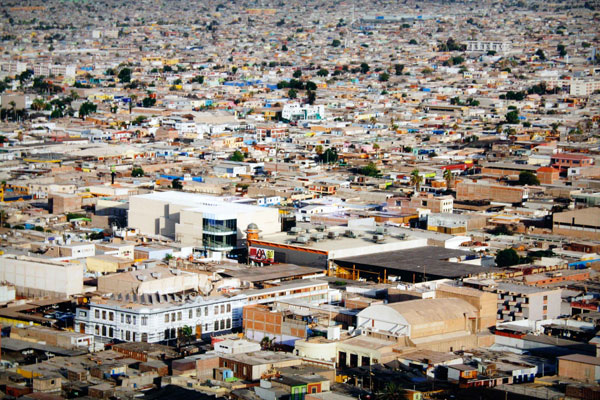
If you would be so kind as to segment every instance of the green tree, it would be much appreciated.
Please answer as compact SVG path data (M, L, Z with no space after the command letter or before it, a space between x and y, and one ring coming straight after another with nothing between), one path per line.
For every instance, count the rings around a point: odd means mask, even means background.
M421 185L423 181L423 177L421 176L419 170L415 169L411 172L410 177L410 182L415 188L415 193L419 192L420 188Z
M182 185L181 179L177 178L171 182L171 184L172 188L177 190L181 190L183 187L183 183Z
M144 176L144 172L142 168L140 167L136 167L132 169L131 176L134 177L142 177Z
M239 152L241 151L236 150L229 158L230 161L243 162L245 158L243 153Z
M297 90L292 88L293 89L289 89L288 93L288 97L291 99L296 99L297 97Z
M395 64L394 67L395 71L395 75L402 75L403 71L405 67L403 64Z
M533 172L529 171L523 171L519 173L519 185L526 185L535 186L540 184L540 182L536 175Z
M319 155L319 161L324 163L331 164L337 162L338 158L338 154L336 149L334 148L329 148L323 152Z
M302 71L299 69L298 69L294 71L293 76L294 78L299 79L302 75Z
M339 47L341 45L341 41L337 39L334 39L331 44L331 46L335 47Z
M93 113L97 111L97 106L94 104L90 102L86 101L80 107L79 112L79 116L82 120L83 119L88 115Z
M394 382L390 382L379 392L377 392L375 396L376 400L401 400L406 398L406 390L398 384Z
M129 83L131 80L131 73L132 73L131 69L127 68L124 68L119 71L118 78L120 82Z
M546 58L545 54L542 49L537 49L536 53L535 54L539 59L543 61L547 59Z
M309 91L315 91L317 90L317 86L314 82L310 81L307 81L305 85L305 89Z
M281 48L282 51L287 52L288 50L288 49L287 45L283 44Z
M505 115L506 121L506 123L511 124L518 124L519 122L519 114L517 110L514 110L509 112Z
M142 106L145 108L149 108L154 106L156 102L156 99L149 97L147 97L142 100Z
M361 168L360 172L363 176L364 175L372 177L376 177L380 176L380 172L377 168L375 164L373 162L369 162L365 167Z
M507 267L519 264L520 258L515 250L511 248L509 248L502 250L498 251L496 255L496 263L498 267Z
M557 46L557 50L560 56L561 57L565 57L567 54L566 48L564 44L558 44Z
M364 62L360 64L360 70L362 74L366 74L370 69L370 66L366 63Z
M379 75L379 81L382 82L386 82L388 81L390 77L388 73L384 72Z
M327 69L321 68L317 73L317 75L321 77L325 77L329 75L329 71Z
M313 105L316 99L316 92L311 90L308 90L307 93L307 100L308 104Z

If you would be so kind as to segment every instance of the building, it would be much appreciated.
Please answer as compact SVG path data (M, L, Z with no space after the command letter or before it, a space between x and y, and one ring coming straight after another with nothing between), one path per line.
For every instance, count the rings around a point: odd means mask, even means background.
M455 349L476 347L479 345L476 334L487 328L481 325L487 325L494 312L487 307L479 309L463 299L450 297L444 298L413 300L383 305L374 305L363 310L357 314L357 328L368 335L386 335L405 340L412 347L438 351L451 351ZM482 324L482 318L486 321Z
M485 227L487 222L487 217L483 215L457 214L432 213L427 215L427 228L428 230L442 233L456 235L465 234L469 231L477 229L481 229Z
M152 268L130 271L98 277L98 291L101 293L134 293L139 295L144 294L157 294L161 295L175 293L183 291L198 291L200 286L200 276L195 273L158 266ZM206 276L203 274L204 282L206 284Z
M564 169L574 167L584 167L593 165L593 158L582 154L559 153L551 156L551 165L560 169Z
M6 282L14 285L16 289L17 295L32 297L50 296L51 297L63 298L82 293L84 289L83 282L83 264L76 262L62 262L52 261L45 259L23 256L5 256L0 258L0 281Z
M282 118L286 120L292 121L303 120L319 120L324 119L325 115L325 109L324 105L314 105L295 103L291 103L285 104L282 110Z
M500 41L466 41L467 51L472 52L488 52L493 51L497 53L506 52L510 51L512 47L510 42Z
M548 184L550 185L559 180L560 176L559 175L559 170L552 167L541 167L536 170L537 177L541 184Z
M307 302L324 303L328 298L328 283L324 281L301 279L262 289L252 289L241 292L235 291L222 295L204 297L194 294L159 294L155 292L148 294L131 293L114 295L104 298L96 297L91 299L87 307L78 308L75 319L75 330L82 333L94 334L98 342L107 342L114 339L130 342L145 342L152 343L173 340L181 336L184 326L192 327L196 337L205 337L219 333L229 332L233 329L242 328L243 308L248 305L271 303L276 300L301 299Z
M600 238L600 207L591 207L589 208L578 209L574 210L556 213L553 214L553 234L575 238L588 239L596 239Z
M488 200L496 202L509 203L520 203L528 198L529 198L529 188L525 187L501 185L487 181L465 181L458 182L456 186L456 197L458 201L475 201Z
M561 377L573 379L589 383L599 383L600 379L600 357L596 357L580 354L571 354L558 357L558 375Z
M497 319L503 321L507 321L528 320L537 321L557 318L561 313L561 289L543 288L521 284L502 282L497 282L492 284L484 283L480 290L489 291L497 294L497 302L498 306L497 315ZM467 286L477 286L481 284L476 280L468 279L464 281Z
M600 90L600 79L575 79L570 82L570 96L589 96L595 92Z
M120 270L125 270L133 265L133 259L122 258L109 255L99 255L95 256L86 258L86 272L93 273L103 274L116 272Z
M244 307L243 313L243 321L244 333L246 337L257 342L261 342L265 337L270 339L275 344L283 344L293 346L297 340L307 339L309 324L305 321L294 317L291 312L273 311L268 307L256 305Z
M228 252L241 247L245 247L245 228L251 223L256 221L264 234L280 232L279 215L277 209L249 205L238 203L233 199L178 192L157 192L149 194L130 197L129 218L129 226L140 230L142 234L154 236L164 236L186 244L190 244L207 252Z
M273 371L278 368L297 366L302 364L302 359L288 353L267 351L258 351L250 353L225 355L221 356L219 362L219 367L231 369L234 377L242 380L253 381L257 381L262 378L265 373L269 371Z

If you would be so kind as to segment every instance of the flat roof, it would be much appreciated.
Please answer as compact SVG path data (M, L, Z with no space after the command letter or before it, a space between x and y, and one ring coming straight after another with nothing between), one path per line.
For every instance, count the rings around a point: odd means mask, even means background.
M219 275L223 275L244 280L242 281L256 282L306 275L311 275L324 272L323 268L319 268L295 265L296 264L277 264L271 266L248 268L226 268L224 272L219 272Z
M350 268L354 265L361 270L367 267L374 269L388 269L388 275L394 274L394 271L398 271L413 272L428 275L453 278L490 272L497 270L496 268L488 268L470 264L446 261L447 259L466 256L472 256L474 253L462 250L449 249L435 246L426 246L417 248L378 253L369 255L335 259L334 262L343 267Z

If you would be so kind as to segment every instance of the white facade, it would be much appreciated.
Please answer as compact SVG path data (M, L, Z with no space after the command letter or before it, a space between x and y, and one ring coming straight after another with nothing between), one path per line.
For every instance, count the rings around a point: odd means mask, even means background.
M324 105L307 105L309 104L302 105L298 103L291 103L284 105L282 111L282 118L288 120L292 121L297 120L320 120L325 118L325 110Z
M130 197L129 227L139 229L140 233L148 235L160 235L172 238L182 243L205 248L210 251L229 251L237 247L242 246L246 227L251 223L256 223L264 234L280 232L279 214L277 209L242 204L220 197L177 192L162 192Z
M587 80L573 80L570 84L570 95L575 96L588 96L592 94L597 91L600 91L600 80L585 79Z
M486 51L506 52L511 50L511 45L509 42L491 41L467 41L467 51L483 51L488 52Z

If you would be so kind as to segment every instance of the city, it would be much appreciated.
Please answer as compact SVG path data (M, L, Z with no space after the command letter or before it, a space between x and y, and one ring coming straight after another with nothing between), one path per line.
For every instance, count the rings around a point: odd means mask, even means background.
M0 5L0 392L6 399L230 399L249 400L600 399L600 22L600 1L482 0L373 1L173 0L4 0Z

